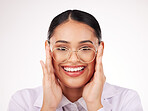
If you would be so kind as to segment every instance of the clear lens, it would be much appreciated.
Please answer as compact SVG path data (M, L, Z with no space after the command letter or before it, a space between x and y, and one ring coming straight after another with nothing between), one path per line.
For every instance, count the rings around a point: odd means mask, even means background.
M91 48L82 48L82 49L77 52L79 53L77 53L80 60L85 63L88 63L93 61L96 55L95 50Z
M60 48L56 48L52 51L52 55L55 61L62 63L68 60L69 54L70 54L68 49L59 47Z

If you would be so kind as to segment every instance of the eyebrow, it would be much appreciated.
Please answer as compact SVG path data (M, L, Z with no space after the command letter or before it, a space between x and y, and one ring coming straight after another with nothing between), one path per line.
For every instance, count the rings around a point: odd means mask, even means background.
M59 40L54 43L66 43L70 44L70 42L63 40ZM89 40L83 40L85 41L80 41L79 44L85 43L89 42L89 43L93 44L93 42Z
M85 41L80 41L79 44L88 42L92 44L93 44L93 42L89 40L83 40Z
M54 43L70 43L70 42L63 40L59 40Z

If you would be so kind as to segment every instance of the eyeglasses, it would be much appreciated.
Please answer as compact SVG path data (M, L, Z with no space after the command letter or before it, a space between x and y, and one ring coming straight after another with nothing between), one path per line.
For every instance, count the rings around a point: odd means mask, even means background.
M83 46L85 47L82 47L75 51L73 51L70 49L66 47L57 47L52 50L52 56L55 61L60 63L64 63L68 61L68 60L71 56L73 52L75 52L79 60L83 63L89 63L93 61L95 59L97 52L94 48L91 48L87 46Z

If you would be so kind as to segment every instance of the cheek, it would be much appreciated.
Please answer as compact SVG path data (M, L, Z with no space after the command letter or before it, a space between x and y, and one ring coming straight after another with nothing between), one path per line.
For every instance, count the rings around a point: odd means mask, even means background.
M94 70L95 68L95 61L93 61L93 62L89 64L91 69Z
M53 65L54 71L57 77L58 76L59 78L59 64L53 60Z
M95 70L95 61L94 61L88 65L89 73L90 76L92 76Z

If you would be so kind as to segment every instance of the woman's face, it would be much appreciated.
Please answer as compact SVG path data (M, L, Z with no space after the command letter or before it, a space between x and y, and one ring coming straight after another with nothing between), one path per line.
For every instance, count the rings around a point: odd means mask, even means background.
M94 31L91 27L87 25L73 20L69 20L69 21L62 24L55 28L54 33L50 40L50 47L53 49L57 47L65 47L73 51L75 51L80 48L84 46L95 47L93 48L98 47L98 40L96 36L95 35ZM95 67L95 58L92 62L88 63L84 63L79 60L76 54L76 52L73 52L69 59L68 58L67 62L63 63L58 62L53 59L53 68L54 66L56 76L57 76L62 84L67 87L74 88L79 88L83 86L90 80L93 75ZM83 67L85 69L79 70L77 70ZM77 69L76 70L78 71L71 71L73 70ZM67 71L65 70L66 68L67 70ZM69 68L69 72L68 70Z

